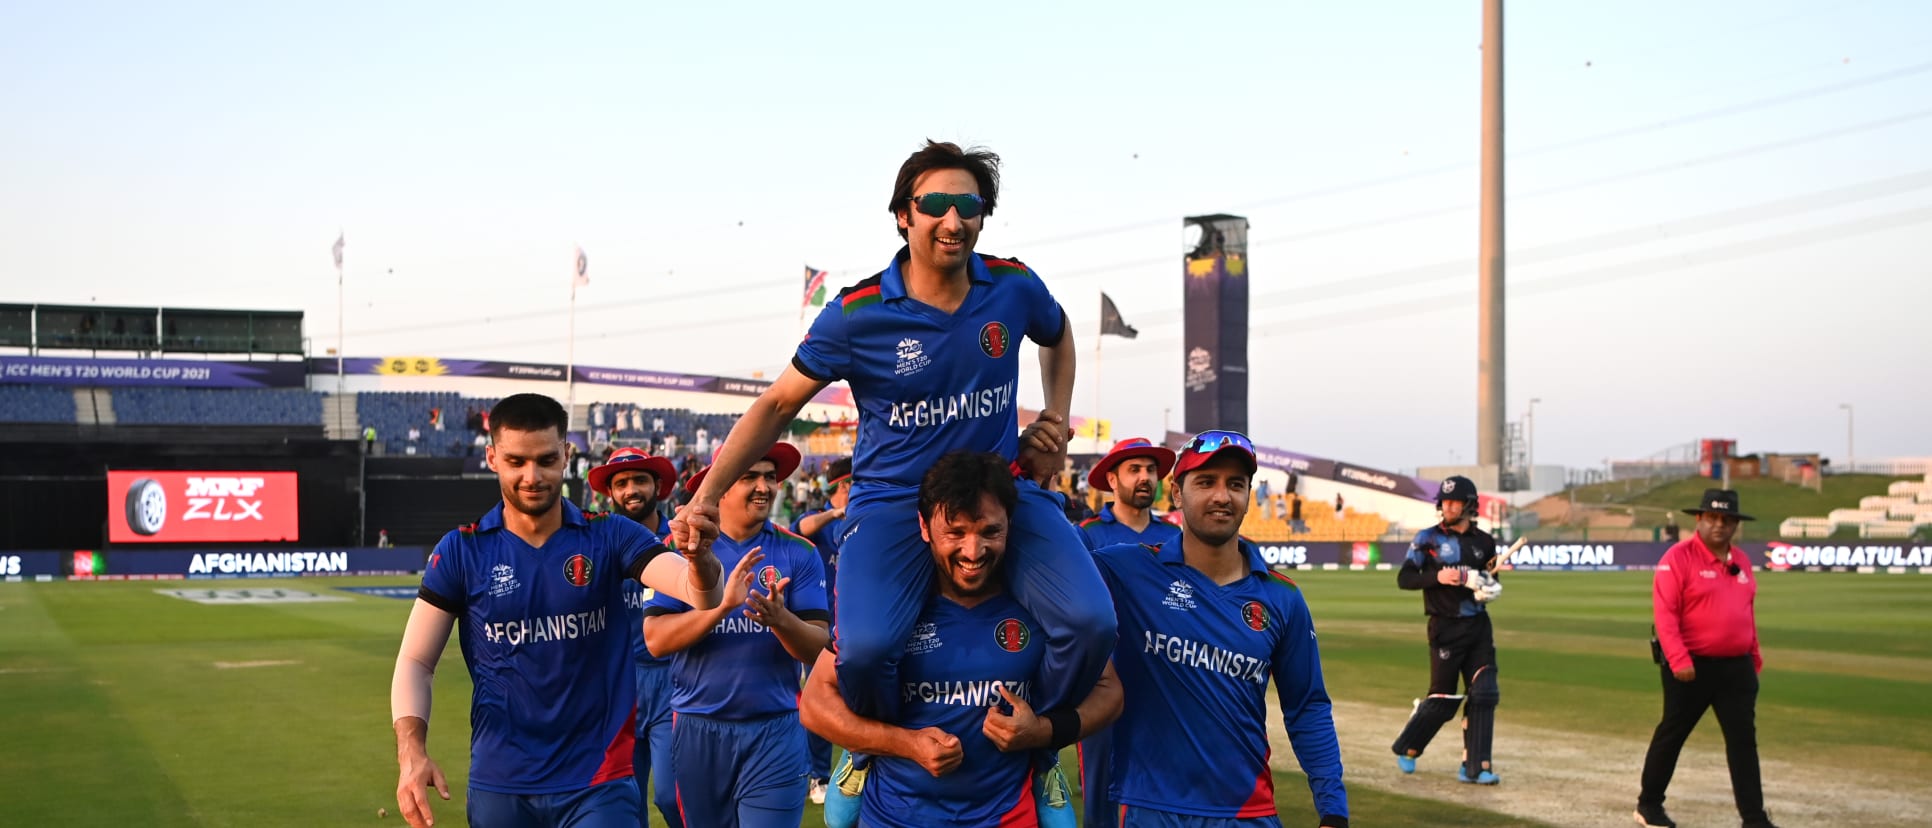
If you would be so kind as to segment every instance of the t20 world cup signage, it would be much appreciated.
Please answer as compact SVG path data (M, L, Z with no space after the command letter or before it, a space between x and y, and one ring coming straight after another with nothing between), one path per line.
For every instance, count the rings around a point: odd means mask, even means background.
M295 541L298 537L297 473L293 472L235 471L109 471L108 480L109 539L111 543L236 542Z
M1227 215L1185 217L1183 227L1199 233L1193 248L1185 257L1183 310L1184 322L1183 350L1184 428L1189 434L1212 429L1248 430L1248 342L1249 296L1246 241L1249 224L1245 218Z

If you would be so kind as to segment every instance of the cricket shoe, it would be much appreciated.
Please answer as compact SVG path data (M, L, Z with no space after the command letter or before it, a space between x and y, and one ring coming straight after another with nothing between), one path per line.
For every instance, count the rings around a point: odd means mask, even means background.
M1488 770L1481 771L1474 777L1469 776L1466 768L1458 767L1458 778L1460 782L1471 784L1488 785L1497 785L1500 781L1499 776L1493 772Z
M1637 824L1646 828L1676 828L1677 824L1669 818L1661 805L1649 805L1639 804L1633 816Z
M1417 764L1416 757L1404 755L1396 755L1396 762L1401 772L1405 774L1412 774L1416 772Z

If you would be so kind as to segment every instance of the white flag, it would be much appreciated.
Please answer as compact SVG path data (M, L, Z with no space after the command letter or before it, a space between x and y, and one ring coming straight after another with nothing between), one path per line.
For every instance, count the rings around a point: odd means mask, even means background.
M338 269L342 268L344 257L345 237L340 230L339 235L332 248L333 258L335 265Z
M581 287L589 284L587 257L582 248L578 247L576 251L575 270L575 286Z

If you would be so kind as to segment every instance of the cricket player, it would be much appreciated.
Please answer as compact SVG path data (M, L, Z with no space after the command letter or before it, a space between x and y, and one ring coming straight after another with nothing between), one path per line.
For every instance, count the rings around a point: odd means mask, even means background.
M655 593L637 583L625 583L625 598L637 689L637 714L634 719L633 772L641 791L648 779L651 800L670 828L683 828L676 804L670 760L671 730L669 659L651 655L641 635L645 604ZM638 448L626 447L614 451L604 464L592 468L588 475L589 488L609 499L613 512L645 526L661 537L668 536L668 523L657 510L657 503L672 494L678 474L668 459L652 456ZM648 814L640 807L640 828L649 828Z
M641 807L632 773L635 699L623 588L628 580L703 607L716 607L723 593L721 564L709 549L718 527L696 514L683 555L671 554L652 532L627 519L587 515L559 496L569 449L563 438L567 413L555 400L537 394L517 394L500 401L490 412L491 443L485 457L499 479L503 501L475 524L449 533L434 549L406 626L392 682L391 705L400 769L397 796L401 816L418 828L433 822L426 786L449 798L447 780L425 749L434 669L459 618L459 644L474 687L467 817L473 826L566 826L630 828L639 824Z
M1500 782L1491 761L1495 709L1500 697L1493 632L1486 604L1500 593L1500 581L1488 571L1497 554L1494 538L1473 524L1480 498L1473 483L1462 476L1443 479L1436 499L1441 521L1417 534L1396 577L1400 588L1421 591L1426 612L1431 673L1427 696L1418 701L1413 714L1391 747L1402 773L1414 773L1417 760L1440 728L1462 707L1464 751L1457 778L1464 783L1491 785ZM1457 694L1459 677L1467 692Z
M1349 814L1340 755L1311 615L1297 585L1269 568L1252 545L1243 544L1237 533L1248 509L1250 484L1258 465L1250 440L1232 431L1205 431L1192 438L1178 455L1174 472L1183 521L1182 536L1161 546L1115 545L1094 554L1114 597L1120 637L1114 660L1127 702L1115 727L1111 794L1124 828L1253 828L1282 825L1276 809L1266 722L1268 683L1274 681L1290 743L1308 780L1320 826L1346 828Z
M1056 750L1115 719L1123 701L1118 682L1110 668L1076 708L1040 717L1028 700L1038 696L1042 650L1034 618L1005 591L1000 574L1019 493L1005 459L987 452L954 452L943 457L924 475L918 502L920 532L936 570L936 590L923 602L900 668L901 720L895 724L854 715L839 693L831 654L823 655L804 692L800 711L807 726L832 740L876 757L860 801L859 824L873 828L1003 828L1038 825L1042 802L1036 794L1033 767L1039 749ZM1061 804L1061 824L1073 825L1071 807Z
M829 619L822 566L812 543L770 523L769 516L783 480L796 470L801 456L790 444L776 443L728 488L721 504L717 558L733 567L718 607L702 611L661 592L647 606L643 630L651 653L672 658L673 764L678 802L685 824L697 828L799 828L807 795L806 735L798 719L799 664L816 659L829 641ZM691 479L686 489L698 488L719 471L714 466Z
M1076 355L1065 314L1038 275L1021 263L975 252L976 240L998 197L997 155L930 142L901 165L888 206L906 243L882 272L841 292L817 318L788 368L734 427L716 463L717 473L684 508L694 514L714 508L726 485L766 451L811 396L835 380L848 380L860 413L853 486L842 547L836 647L840 689L855 713L883 721L897 721L899 684L895 671L933 576L932 559L918 539L916 502L920 476L941 456L955 450L993 451L1034 471L1060 468L1065 447L1064 413L1070 404ZM1038 621L1045 648L1039 710L1069 707L1097 681L1114 644L1113 616L1106 591L1059 498L1030 480L1020 482L1006 588ZM1020 336L1039 344L1046 410L1023 436L1017 424Z
M1102 506L1099 515L1080 524L1080 531L1090 550L1124 543L1160 546L1181 536L1180 526L1157 518L1152 511L1157 490L1174 466L1175 453L1144 438L1132 438L1120 441L1088 472L1088 485L1095 490L1114 493L1114 501ZM1084 802L1084 824L1090 828L1113 828L1117 823L1117 810L1107 792L1111 777L1112 729L1103 727L1079 744L1080 772Z

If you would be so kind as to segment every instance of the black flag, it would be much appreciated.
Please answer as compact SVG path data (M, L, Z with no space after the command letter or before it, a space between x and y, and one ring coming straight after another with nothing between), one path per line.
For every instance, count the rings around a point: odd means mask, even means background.
M1103 292L1101 298L1101 313L1100 334L1105 335L1114 335L1129 339L1137 338L1138 333L1137 329L1125 323L1113 300Z

